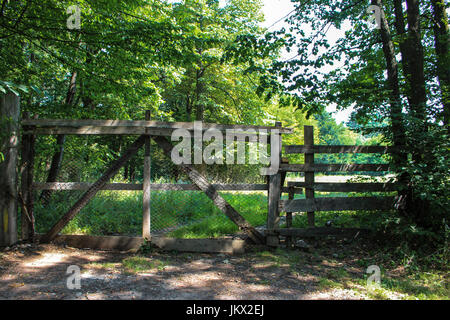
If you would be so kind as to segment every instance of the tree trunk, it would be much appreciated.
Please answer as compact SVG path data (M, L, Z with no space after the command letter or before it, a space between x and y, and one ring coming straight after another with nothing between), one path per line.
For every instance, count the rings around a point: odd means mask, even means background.
M383 47L383 51L386 63L389 92L390 113L391 125L391 129L393 137L393 143L396 147L392 155L394 164L397 168L401 168L407 165L407 155L404 149L406 145L406 133L402 110L401 96L399 84L399 79L398 64L396 59L394 46L390 32L389 25L384 13L381 0L372 0L372 4L380 7L381 11L381 26L380 31ZM406 187L399 192L399 201L396 207L403 216L408 214L407 209L411 200L410 193L407 188L410 179L407 173L400 172L399 178L399 183ZM403 15L396 18L396 25L401 26ZM402 66L407 68L407 63Z
M382 9L381 10L381 26L380 31L382 40L384 57L386 61L387 75L387 79L389 90L390 116L392 125L393 141L395 146L404 147L406 144L406 136L402 112L401 94L400 93L399 81L398 64L395 55L395 51L387 20ZM394 157L395 164L401 166L405 164L406 158L406 154L397 147ZM382 8L382 4L381 0L372 0L372 4L376 5Z
M57 135L57 145L58 147L52 158L52 160L48 176L46 182L48 183L55 182L59 174L64 153L65 135ZM65 103L70 106L74 101L76 90L76 84L77 72L73 72L66 97ZM44 190L41 194L40 199L44 206L48 205L52 190Z
M437 59L437 73L440 86L443 108L444 106L443 115L443 119L444 125L448 126L450 118L450 71L449 66L450 60L448 48L449 44L449 32L448 19L444 0L433 0L431 1L433 8L433 17L434 19L433 24L435 43L435 48ZM450 127L448 127L449 133L450 131Z
M196 72L196 121L203 121L204 119L204 106L202 101L201 100L201 94L202 96L204 90L204 86L202 82L202 78L204 74L203 66L201 66L199 71L198 69Z
M409 41L409 51L407 55L408 61L408 68L410 73L408 86L410 90L409 94L411 103L410 106L413 116L418 122L418 127L415 128L420 132L424 132L427 128L426 105L427 100L425 83L424 66L424 57L423 48L421 40L419 1L417 0L406 0L407 6L408 35ZM415 155L419 160L422 155L419 150L419 152Z
M411 128L411 132L424 133L428 130L426 107L427 102L426 87L424 68L424 55L421 37L420 20L420 9L418 0L406 0L407 8L408 34L406 58L409 73L407 79L408 96L410 109L410 115L412 119ZM429 209L429 203L421 199L417 196L413 186L410 186L406 204L406 213L418 226L427 227L429 223L427 216ZM417 163L423 163L423 159L427 156L423 141L416 141L412 140L409 146L412 150L412 159Z
M406 32L406 28L402 3L403 0L394 0L393 2L394 4L395 20L394 24L396 29L397 37L399 44L402 60L402 68L404 77L408 79L410 72L408 62L409 62L408 53L410 51L409 47L410 45L408 37ZM409 104L411 103L409 95L407 96Z

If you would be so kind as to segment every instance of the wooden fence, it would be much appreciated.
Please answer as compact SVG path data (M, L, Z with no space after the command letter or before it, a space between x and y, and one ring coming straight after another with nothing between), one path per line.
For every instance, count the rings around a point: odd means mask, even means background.
M169 158L173 147L167 138L176 129L194 130L194 124L177 122L173 123L151 121L150 112L146 112L146 120L131 121L113 120L61 120L31 119L25 114L22 120L21 171L21 187L17 188L17 172L10 168L17 167L17 154L19 102L16 97L9 95L1 99L2 115L14 114L13 125L9 128L11 139L15 144L8 147L5 161L0 166L2 189L11 191L2 194L0 228L0 245L8 245L17 241L17 206L20 205L22 213L22 240L31 240L35 238L34 229L34 217L33 190L82 190L86 192L79 199L46 234L39 237L42 242L56 240L60 232L100 190L143 190L143 220L141 240L152 239L150 232L150 190L197 190L206 194L222 212L256 243L276 246L280 245L280 236L286 236L290 242L292 237L299 236L303 237L330 234L338 235L359 232L353 229L315 228L315 213L322 211L361 210L388 210L393 208L394 197L365 197L315 198L315 191L326 192L392 192L397 190L396 184L372 183L324 183L315 181L315 173L336 171L349 172L361 171L380 172L389 170L389 164L322 164L314 163L314 155L324 153L374 153L383 154L392 152L391 147L373 146L322 146L314 145L314 137L313 126L304 126L304 146L284 145L284 154L305 154L305 164L290 164L282 158L282 135L278 135L280 171L268 177L267 184L212 184L191 165L181 164L180 168L191 180L193 184L151 184L150 179L150 139L153 139ZM42 183L33 181L35 145L36 135L135 135L139 136L120 157L118 157L95 183L65 182ZM266 231L263 235L251 225L218 193L220 191L266 191L268 195L268 210ZM144 148L144 184L108 183L118 171L140 148ZM248 134L240 135L239 130L277 130L282 134L292 133L292 129L282 127L280 123L276 123L275 127L238 125L203 124L203 129L236 130L235 139L243 141L248 138ZM99 248L103 242L108 248L119 242L122 247L142 242L137 238L124 239L103 237L94 239L77 237L74 242L86 245L86 241ZM292 214L297 212L306 212L310 229L292 229ZM304 181L290 181L286 183L287 172L303 172L305 177ZM280 212L286 212L286 228L280 229ZM181 247L193 249L197 242L192 241L184 243ZM166 243L171 249L176 242L159 239L157 243ZM228 248L241 248L241 244L228 244L223 245ZM304 190L305 199L294 199L295 194L302 194ZM217 252L221 249L211 243L207 245ZM282 193L288 193L288 200L281 200ZM71 236L65 236L66 241Z
M268 245L279 246L279 235L287 236L289 241L292 236L302 237L324 235L350 235L362 231L357 229L317 228L315 221L315 213L322 211L373 210L390 210L394 209L395 196L373 197L339 197L315 198L315 191L326 192L356 192L360 193L369 192L394 192L398 190L398 185L394 183L355 183L315 182L315 173L320 172L389 172L389 164L332 164L314 163L314 154L353 153L369 153L386 154L392 152L393 147L377 146L314 145L314 130L312 126L304 126L304 145L284 145L284 154L304 154L305 164L292 164L285 161L281 163L279 173L270 177L268 227L266 233ZM298 229L292 228L292 213L306 212L310 229ZM304 172L304 182L289 181L286 188L284 182L288 172ZM280 229L280 212L286 212L286 228ZM299 192L298 189L305 190L305 199L294 199L294 194ZM287 191L289 195L288 200L281 200L281 195Z
M67 120L27 118L22 120L23 149L28 165L24 166L24 173L28 178L23 188L27 190L26 194L30 194L30 190L81 190L85 192L76 202L57 222L47 233L38 237L41 242L57 241L60 237L59 233L100 190L143 190L143 212L142 239L147 239L160 245L164 244L172 249L175 242L181 249L190 248L195 251L193 247L197 242L186 239L185 243L153 238L150 232L151 228L150 195L150 190L175 190L180 191L189 190L200 191L206 194L223 213L245 233L255 243L261 244L265 242L264 236L249 223L217 192L222 191L268 191L268 184L210 184L207 179L191 165L183 164L178 166L191 180L193 184L150 184L150 166L151 162L149 148L150 139L154 140L160 149L170 158L173 146L167 138L177 129L183 129L192 132L196 129L193 123L151 121L149 112L146 112L146 120ZM32 181L34 146L35 135L136 135L140 137L119 157L118 157L95 183L69 182L50 182L46 183ZM109 181L118 171L140 148L144 148L144 175L143 184L109 183ZM202 123L203 131L210 129L216 129L233 135L236 141L246 141L252 133L248 133L248 129L256 131L263 130L271 131L275 129L282 134L292 133L292 129L283 128L279 125L268 126L228 125ZM92 246L99 247L102 243L108 248L116 242L121 248L138 243L134 238L121 240L116 238L110 240L106 237L76 237L64 236L64 241L70 240L77 245L92 243ZM206 246L217 252L221 246L227 250L236 250L236 242L228 243L214 244L205 240ZM33 218L33 204L31 199L23 204L24 211ZM33 232L22 235L23 239L33 239ZM287 192L287 187L281 189Z

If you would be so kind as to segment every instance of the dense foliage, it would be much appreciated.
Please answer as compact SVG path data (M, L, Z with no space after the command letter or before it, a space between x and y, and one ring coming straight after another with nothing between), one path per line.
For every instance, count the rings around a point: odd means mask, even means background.
M300 109L310 114L318 114L328 103L335 103L338 108L354 108L350 125L367 134L381 133L385 142L397 146L392 159L399 182L403 185L398 206L404 228L409 232L445 242L448 228L450 188L449 183L449 166L450 162L448 145L449 137L449 59L448 40L449 34L447 13L448 5L445 1L387 0L362 1L358 0L293 0L296 10L286 19L290 27L259 38L249 35L234 45L231 56L237 61L251 48L260 49L261 54L277 48L283 43L293 57L271 64L272 80L282 78L282 82L262 80L259 87L270 96L275 92L289 92ZM369 5L377 6L380 10L378 29L369 20ZM331 33L337 35L337 39L331 42L327 36Z
M22 109L43 118L103 119L144 119L145 110L151 110L153 119L169 121L201 121L240 124L270 124L281 120L284 126L294 128L295 134L286 138L287 144L302 144L302 125L315 125L321 144L389 144L399 146L393 157L397 178L403 185L399 220L389 221L413 233L442 241L448 233L449 205L449 85L448 22L445 1L387 0L293 0L296 8L288 18L289 28L269 33L259 26L263 18L260 0L228 0L223 6L216 0L163 1L159 0L89 0L69 1L47 0L0 0L0 92L13 91L21 96ZM115 137L92 137L67 140L61 136L39 138L37 146L36 170L40 180L54 181L60 172L63 159L82 162L66 179L79 182L94 177L129 143L131 138ZM323 109L332 102L339 108L354 108L348 127L359 130L358 134L335 122ZM317 158L323 162L378 162L368 154L356 158L340 155ZM135 157L121 174L125 180L139 179L142 157ZM77 4L81 13L81 29L67 28L67 8ZM367 7L371 4L382 8L381 29L375 29L368 21ZM162 154L154 151L152 173L163 175L168 166ZM331 44L326 35L345 30L337 41ZM281 49L293 54L291 58L283 61Z

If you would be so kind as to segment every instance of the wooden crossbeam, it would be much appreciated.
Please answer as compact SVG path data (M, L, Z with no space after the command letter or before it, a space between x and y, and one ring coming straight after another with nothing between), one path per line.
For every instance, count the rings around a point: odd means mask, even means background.
M136 154L139 149L143 146L146 140L146 136L140 136L127 150L121 157L114 161L107 171L98 179L68 211L41 239L42 242L51 242L58 234L86 205L106 184L131 157Z
M286 145L284 148L286 154L312 153L367 153L381 153L379 154L391 153L394 149L394 147L388 146L361 146L339 145Z
M53 183L33 183L33 190L52 190L56 191L75 190L88 190L94 183L74 182L55 182ZM219 191L267 191L268 187L267 184L212 184ZM150 184L152 191L201 191L197 185L193 184ZM143 184L115 183L104 184L101 190L110 190L139 191L143 191ZM283 188L283 192L290 192L288 187ZM296 191L297 195L302 193L301 189L297 189Z
M280 170L290 172L348 172L363 171L372 172L389 171L390 167L388 164L280 164Z
M288 187L308 188L312 188L316 191L331 192L387 192L396 191L401 187L395 183L333 183L320 183L292 182L288 182Z
M295 237L304 238L313 237L328 236L347 237L351 238L361 234L362 235L370 234L370 230L366 229L354 228L345 228L323 227L315 227L313 228L285 228L272 230L267 232L276 234L287 237Z
M158 130L166 132L171 132L176 129L185 129L190 131L194 130L194 123L190 122L167 122L155 121L133 120L83 120L75 119L71 120L55 119L47 119L31 120L23 120L21 125L36 127L36 134L47 132L44 130L53 130L53 135L56 132L72 132L82 134L94 134L97 132L107 134L118 134L122 133L147 134L157 135ZM203 130L213 129L222 130L268 130L277 129L281 133L288 134L294 131L290 128L282 128L270 126L236 125L229 125L209 123L202 123Z
M214 203L225 215L243 231L248 235L251 240L257 244L264 244L264 237L249 223L222 197L220 195L215 187L207 181L207 179L190 165L186 164L178 165L184 173L188 175L192 182L198 186ZM170 159L173 146L165 137L157 136L152 138L164 152Z
M298 212L321 211L336 211L359 210L387 210L394 209L394 203L395 197L335 197L331 198L300 199L290 200L280 200L280 210L286 212Z

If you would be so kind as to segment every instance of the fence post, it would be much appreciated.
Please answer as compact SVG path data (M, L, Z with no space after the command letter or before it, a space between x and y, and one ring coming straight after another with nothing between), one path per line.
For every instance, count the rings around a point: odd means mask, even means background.
M286 215L286 228L291 228L292 226L292 219L293 217L292 212L287 212ZM288 199L290 200L294 200L295 196L295 192L296 188L295 187L291 187L289 188ZM286 239L286 246L287 248L291 248L292 246L292 236L287 236Z
M142 237L150 241L151 235L151 210L150 206L151 198L151 168L150 145L150 138L148 135L145 140L144 166L143 181L143 224ZM145 114L145 120L150 121L151 119L151 111L147 110Z
M19 139L18 135L20 108L20 98L11 92L4 95L0 95L0 108L1 138L0 151L3 155L0 164L0 246L8 246L16 243L18 238L17 233L17 214L18 210L17 177L17 159Z
M269 246L279 246L279 236L274 234L273 235L273 230L279 228L280 217L279 216L279 202L281 194L281 186L282 180L281 173L279 172L269 177L268 207L267 229L268 233L266 243ZM277 155L279 158L279 162L281 165L282 143L282 139L281 134L278 141L279 145L279 154ZM276 127L281 127L282 123L277 121L275 124Z
M35 136L32 134L24 134L22 137L22 148L21 152L22 158L21 171L22 169L21 178L21 195L20 199L21 203L21 236L22 240L34 240L35 229L34 228L34 214L33 191L32 187L33 183L34 160L35 150L34 152ZM25 113L22 119L29 119L29 114ZM26 131L32 128L24 126L22 130Z
M305 187L305 193L306 199L314 199L315 196L314 193L315 172L313 171L311 172L305 172L305 184L312 187ZM314 126L304 126L304 146L314 146ZM311 228L315 226L315 212L307 212L308 224ZM305 153L305 164L314 165L314 152L309 153Z

